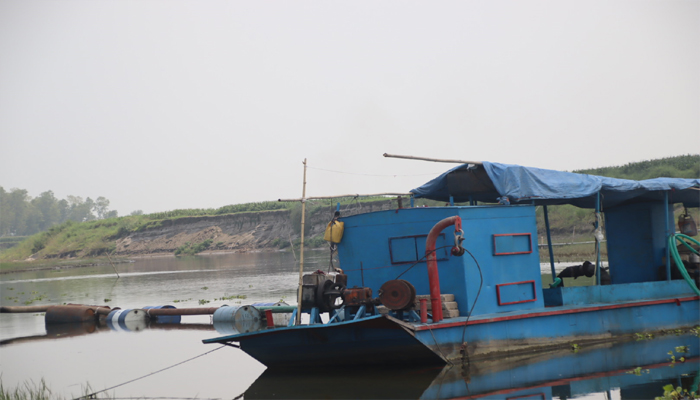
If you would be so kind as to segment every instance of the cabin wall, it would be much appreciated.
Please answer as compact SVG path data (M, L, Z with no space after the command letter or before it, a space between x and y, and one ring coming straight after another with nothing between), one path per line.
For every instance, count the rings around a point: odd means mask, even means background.
M533 206L476 206L464 207L413 208L364 214L343 218L345 229L343 240L338 246L341 266L348 276L348 286L371 287L375 296L383 283L393 279L406 279L416 287L417 294L429 294L427 267L425 260L425 241L430 230L438 221L458 214L462 219L465 240L462 244L478 262L483 278L483 284L479 294L480 276L476 261L468 254L461 257L450 256L449 250L454 244L454 227L445 228L436 244L441 294L455 294L461 316L467 315L478 293L479 297L474 310L474 315L543 307L542 293L536 231L535 211Z
M605 216L608 257L612 284L616 284L655 281L663 279L664 275L659 276L659 269L665 270L665 263L664 258L666 254L667 238L664 204L658 203L637 203L606 209ZM673 215L672 206L668 205L668 224L673 232Z

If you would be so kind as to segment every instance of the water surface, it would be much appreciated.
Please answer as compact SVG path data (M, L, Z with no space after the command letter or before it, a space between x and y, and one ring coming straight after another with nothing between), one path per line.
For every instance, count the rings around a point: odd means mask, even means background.
M241 395L247 398L511 398L517 397L555 399L582 397L598 399L617 398L651 398L662 394L661 386L669 383L691 386L698 380L697 336L685 336L583 349L575 353L568 350L528 357L444 368L420 368L356 371L307 371L283 372L271 371L238 349L202 344L203 339L221 336L212 326L210 316L185 316L180 325L156 325L117 330L93 324L45 325L42 314L0 314L0 372L5 388L43 379L54 392L69 398L84 394L89 383L93 391L116 387L107 392L114 397L234 398ZM0 305L81 303L86 304L106 304L112 307L137 308L169 304L179 308L284 301L294 305L298 270L292 253L223 254L181 258L161 257L138 259L134 263L117 264L118 279L112 265L0 275ZM306 253L306 270L327 269L329 256L324 250ZM689 361L673 365L667 352L680 345L690 345ZM628 372L636 367L644 367L638 375ZM125 384L130 381L161 370L153 375Z

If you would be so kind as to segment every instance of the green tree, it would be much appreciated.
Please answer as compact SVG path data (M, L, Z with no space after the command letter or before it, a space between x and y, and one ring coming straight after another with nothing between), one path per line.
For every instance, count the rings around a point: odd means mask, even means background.
M106 218L106 214L108 213L108 209L110 202L109 200L101 196L96 199L96 200L94 204L94 210L97 215L97 219L102 219Z
M94 201L88 197L87 199L83 201L82 197L78 196L69 195L67 197L68 205L69 209L67 219L73 221L80 222L94 220L95 216L92 211L94 207Z
M39 196L31 200L31 204L35 210L39 218L37 225L37 231L44 231L57 224L62 222L62 217L58 199L56 199L53 192L49 190L40 194Z
M2 204L2 211L1 209L2 218L1 231L2 235L25 235L27 231L27 218L29 214L29 197L27 191L21 189L13 188L9 192L2 191L2 199L0 199L0 204Z

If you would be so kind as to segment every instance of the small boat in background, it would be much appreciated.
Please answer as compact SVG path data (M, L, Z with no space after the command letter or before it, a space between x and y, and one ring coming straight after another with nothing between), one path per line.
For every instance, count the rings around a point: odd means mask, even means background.
M320 271L304 275L300 289L300 311L308 316L308 324L301 324L294 314L288 326L206 339L204 343L234 343L269 368L450 364L611 341L650 331L688 329L700 324L700 293L698 285L700 243L688 235L675 232L673 205L681 202L686 208L700 206L700 179L659 178L641 181L627 180L487 162L467 163L457 166L410 192L411 207L336 217L328 226L335 231L338 255L342 268L328 273ZM596 216L596 243L607 240L609 270L602 270L598 244L596 260L561 275L584 274L597 277L595 286L563 287L559 278L546 288L542 281L537 236L536 206L543 206L548 239L550 234L546 207L565 204L592 209ZM445 207L413 207L415 197L446 202ZM553 278L555 273L550 240L548 241ZM683 227L694 225L685 218Z

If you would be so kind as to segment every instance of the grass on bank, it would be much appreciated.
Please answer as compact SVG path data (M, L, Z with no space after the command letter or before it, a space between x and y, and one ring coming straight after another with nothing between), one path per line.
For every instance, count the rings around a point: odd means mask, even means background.
M60 395L54 394L46 384L44 379L42 378L38 383L31 380L25 382L12 389L6 388L0 379L0 400L55 400L72 399L72 396L67 398ZM83 389L83 395L79 399L110 399L109 395L102 395L98 394L94 396L90 396L93 392L93 391L88 383Z

